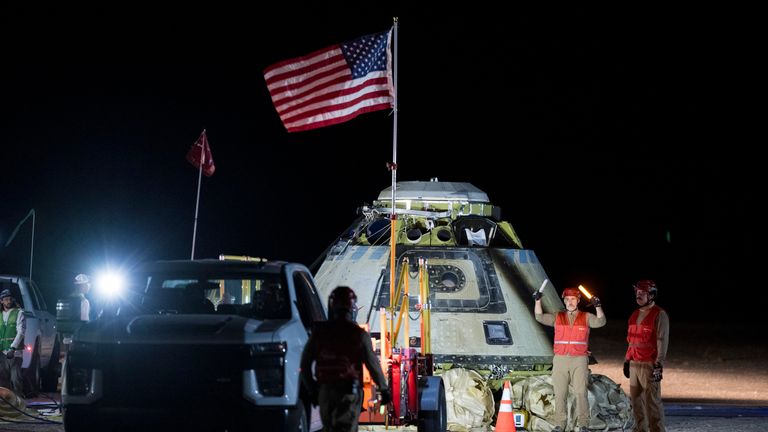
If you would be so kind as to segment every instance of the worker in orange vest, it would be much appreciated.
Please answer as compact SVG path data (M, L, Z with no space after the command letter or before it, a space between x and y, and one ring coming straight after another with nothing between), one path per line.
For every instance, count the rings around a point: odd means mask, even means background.
M565 429L567 421L567 397L569 384L573 386L576 397L576 427L579 432L587 432L590 419L589 408L587 396L587 385L589 373L588 364L589 355L588 344L590 328L597 328L606 325L606 319L600 301L596 296L592 297L591 305L595 306L596 314L580 311L577 306L582 295L577 288L565 288L562 295L566 310L555 314L543 313L541 302L541 292L537 291L534 295L535 303L535 319L542 324L555 327L552 379L555 398L555 426L552 432L561 432Z
M633 285L637 304L641 307L634 311L628 322L628 348L625 356L624 375L630 379L630 399L635 420L635 424L632 430L636 432L665 432L664 411L661 396L660 382L662 378L663 365L667 351L669 336L669 319L667 313L655 304L657 289L654 280L641 280Z

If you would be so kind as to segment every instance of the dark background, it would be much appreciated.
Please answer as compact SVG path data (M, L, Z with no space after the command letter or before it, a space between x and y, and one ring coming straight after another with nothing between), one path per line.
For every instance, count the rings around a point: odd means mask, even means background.
M486 192L516 229L526 248L535 250L557 289L582 283L601 297L609 317L626 316L634 306L630 284L643 277L657 280L661 303L674 319L702 317L735 293L757 293L758 186L763 162L733 137L740 127L733 124L747 78L730 43L735 24L719 10L592 9L520 10L508 5L449 9L442 6L334 6L293 4L270 10L216 6L147 7L127 3L108 6L63 6L45 10L3 6L2 23L6 48L2 71L0 210L0 273L28 273L32 222L26 222L9 246L2 248L18 222L34 207L36 213L33 275L51 301L68 290L74 275L108 266L127 268L147 259L184 259L190 256L198 173L185 159L186 152L206 127L217 170L211 179L203 177L195 257L242 254L311 263L354 218L357 206L373 201L392 179L384 164L392 159L392 117L385 111L367 114L343 124L295 134L286 133L273 108L261 72L270 64L390 27L393 15L400 16L398 89L399 95L398 180L468 181Z

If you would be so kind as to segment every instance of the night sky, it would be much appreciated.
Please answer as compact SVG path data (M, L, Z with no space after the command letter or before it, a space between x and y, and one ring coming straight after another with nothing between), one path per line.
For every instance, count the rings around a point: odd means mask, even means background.
M0 185L0 273L28 273L31 236L31 219L7 247L2 248L16 225L33 208L36 212L33 275L51 301L68 289L74 275L110 265L128 268L143 260L190 258L198 174L184 156L205 127L217 169L213 177L203 178L195 255L243 254L312 263L356 216L356 207L373 200L392 180L385 164L392 159L392 117L385 111L366 114L343 124L292 134L285 133L269 97L261 71L270 64L390 27L394 15L400 16L398 90L399 99L398 180L467 181L485 191L516 230L526 248L534 249L557 288L583 283L602 298L608 317L624 318L634 306L630 284L640 278L657 279L660 303L674 318L694 318L725 293L758 291L757 253L759 160L732 140L723 139L733 106L725 102L743 77L721 54L725 32L717 11L663 10L544 10L535 12L511 9L439 10L427 6L333 7L291 5L283 10L260 11L214 6L160 9L127 5L77 9L68 5L55 10L5 10L0 18L6 33L3 61L0 128L4 161Z

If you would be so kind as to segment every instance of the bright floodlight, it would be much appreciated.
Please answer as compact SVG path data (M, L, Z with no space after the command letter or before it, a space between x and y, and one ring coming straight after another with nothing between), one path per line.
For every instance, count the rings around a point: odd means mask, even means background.
M118 296L124 288L125 284L125 280L122 274L116 272L108 271L97 275L95 287L98 293L106 297L112 298Z

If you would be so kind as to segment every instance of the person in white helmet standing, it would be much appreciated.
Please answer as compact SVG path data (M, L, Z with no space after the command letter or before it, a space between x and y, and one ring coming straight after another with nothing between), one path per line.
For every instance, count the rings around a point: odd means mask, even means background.
M75 289L71 297L79 298L79 315L81 321L90 321L90 302L86 296L90 290L90 280L88 276L84 274L78 274L74 280Z
M3 353L0 356L0 378L3 382L10 381L11 390L20 395L23 395L23 383L21 371L21 366L23 350L24 346L23 341L26 327L24 312L16 303L14 297L9 289L4 289L0 294L0 308L2 311L0 323L0 349Z

